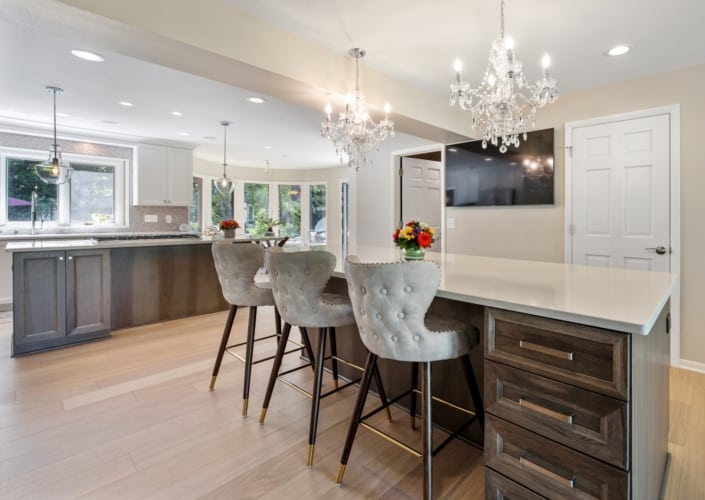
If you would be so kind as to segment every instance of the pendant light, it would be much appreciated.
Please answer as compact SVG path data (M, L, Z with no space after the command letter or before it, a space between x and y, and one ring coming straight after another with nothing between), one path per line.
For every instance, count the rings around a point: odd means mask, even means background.
M227 141L227 128L231 123L228 121L221 121L221 124L224 128L224 141L223 164L223 176L216 181L216 189L224 195L230 195L233 191L235 187L235 182L227 176L226 169L227 165L226 156L227 149L226 145Z
M69 164L66 163L62 160L60 147L57 142L56 121L56 96L63 93L63 89L52 86L47 86L46 90L53 94L53 139L52 150L50 151L48 160L40 164L35 165L35 172L44 183L51 184L63 184L69 182L73 171Z

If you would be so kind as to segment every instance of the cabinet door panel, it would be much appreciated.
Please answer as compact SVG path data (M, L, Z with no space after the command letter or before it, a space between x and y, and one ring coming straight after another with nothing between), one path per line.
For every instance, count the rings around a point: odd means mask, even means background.
M628 473L587 456L488 414L485 431L485 462L487 466L533 491L549 498L572 499L597 499L604 500L629 498L630 482Z
M66 335L65 310L65 251L37 252L13 255L13 305L14 309L13 326L13 354L20 354L52 344Z
M628 400L629 368L629 335L581 325L496 309L486 308L485 355L489 359L624 400Z
M523 487L486 467L485 472L485 499L490 500L541 500L545 498Z
M192 192L193 174L192 159L193 153L189 150L173 148L167 148L166 157L166 163L168 184L168 188L167 192L170 205L185 206L190 206L192 203Z
M110 250L80 250L67 253L66 269L67 297L66 302L68 335L73 336L97 333L108 333L110 326Z
M133 200L133 204L138 205L165 205L167 201L166 156L166 147L145 144L138 147L138 161L134 185Z
M570 447L627 470L629 466L628 412L628 403L565 384L537 375L489 361L485 365L485 401L486 411Z

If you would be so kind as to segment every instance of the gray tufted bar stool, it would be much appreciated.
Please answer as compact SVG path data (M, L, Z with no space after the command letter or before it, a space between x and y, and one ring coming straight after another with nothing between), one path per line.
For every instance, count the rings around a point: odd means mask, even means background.
M217 274L225 300L231 305L217 354L210 383L210 390L214 388L225 351L236 357L245 363L243 394L242 415L247 416L252 365L274 358L271 356L253 361L254 342L275 337L279 343L281 333L281 322L279 314L275 306L275 318L276 333L271 335L255 339L257 307L275 305L270 283L257 284L254 279L257 272L263 266L265 250L261 245L250 243L234 243L230 241L219 241L212 244L212 253ZM239 307L249 307L249 317L246 341L229 345L229 340L233 324ZM245 345L245 354L244 358L235 352L235 348ZM301 346L284 353L299 351Z
M276 381L287 372L280 372L284 350L282 346L287 339L290 325L299 326L304 334L309 329L319 329L318 350L315 356L315 372L313 388L310 394L312 400L309 429L307 466L312 467L319 413L320 400L359 381L360 378L338 386L338 361L349 363L337 357L335 337L337 327L353 326L355 322L350 301L346 296L323 291L335 268L335 255L326 251L304 251L292 252L272 249L267 252L267 266L272 284L274 299L285 324L280 345L274 360L260 418L260 423L264 422ZM331 362L335 388L326 393L322 393L322 379L324 368L326 343L327 337L330 342ZM371 376L375 378L382 402L386 407L386 399L378 371L374 370Z
M349 256L344 264L351 302L362 341L369 351L357 401L342 454L337 483L341 484L359 424L371 428L363 421L378 410L362 415L373 372L376 368L378 358L412 363L412 373L417 373L419 363L422 369L421 383L422 405L422 452L414 452L423 459L424 471L424 498L432 499L432 456L461 431L476 420L484 428L484 413L480 391L473 372L469 355L471 348L478 343L478 332L462 322L427 314L440 282L440 268L432 262L361 263L356 256ZM471 417L434 450L432 439L432 425L431 362L461 358L475 412L465 410ZM411 393L411 416L413 425L415 410L415 387L390 402L396 401ZM387 437L408 450L411 448L388 436ZM416 379L413 375L411 383L415 386Z

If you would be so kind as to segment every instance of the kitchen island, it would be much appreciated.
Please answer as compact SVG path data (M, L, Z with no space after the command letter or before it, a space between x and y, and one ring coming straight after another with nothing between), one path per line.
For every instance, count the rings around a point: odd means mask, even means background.
M429 252L425 258L441 266L441 283L431 310L468 322L480 330L480 345L471 354L478 381L483 381L486 418L484 441L486 498L544 498L657 499L664 484L667 464L670 297L678 283L678 277L671 274ZM440 379L433 393L466 407L472 407L471 399L453 381L463 374L460 364L452 361L434 364L434 380ZM410 380L392 362L380 367L388 395L408 386ZM398 249L358 247L356 253L363 262L382 262L400 259ZM434 415L441 426L453 429L458 419L440 408ZM346 289L341 263L337 263L338 291ZM361 360L365 352L352 352Z
M210 250L213 239L175 237L133 236L121 233L80 239L50 238L8 242L5 250L13 255L13 355L29 353L107 337L114 330L225 310L228 306L222 296ZM232 242L270 242L273 237L259 238L238 238Z

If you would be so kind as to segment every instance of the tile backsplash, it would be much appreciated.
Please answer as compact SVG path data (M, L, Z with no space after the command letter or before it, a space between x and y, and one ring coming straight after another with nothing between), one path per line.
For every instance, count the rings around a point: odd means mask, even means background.
M129 231L134 232L169 231L177 231L180 225L185 223L188 224L189 214L188 207L145 206L132 206L130 209L130 218ZM145 222L145 216L156 216L158 222ZM171 216L171 223L166 222L167 216Z

